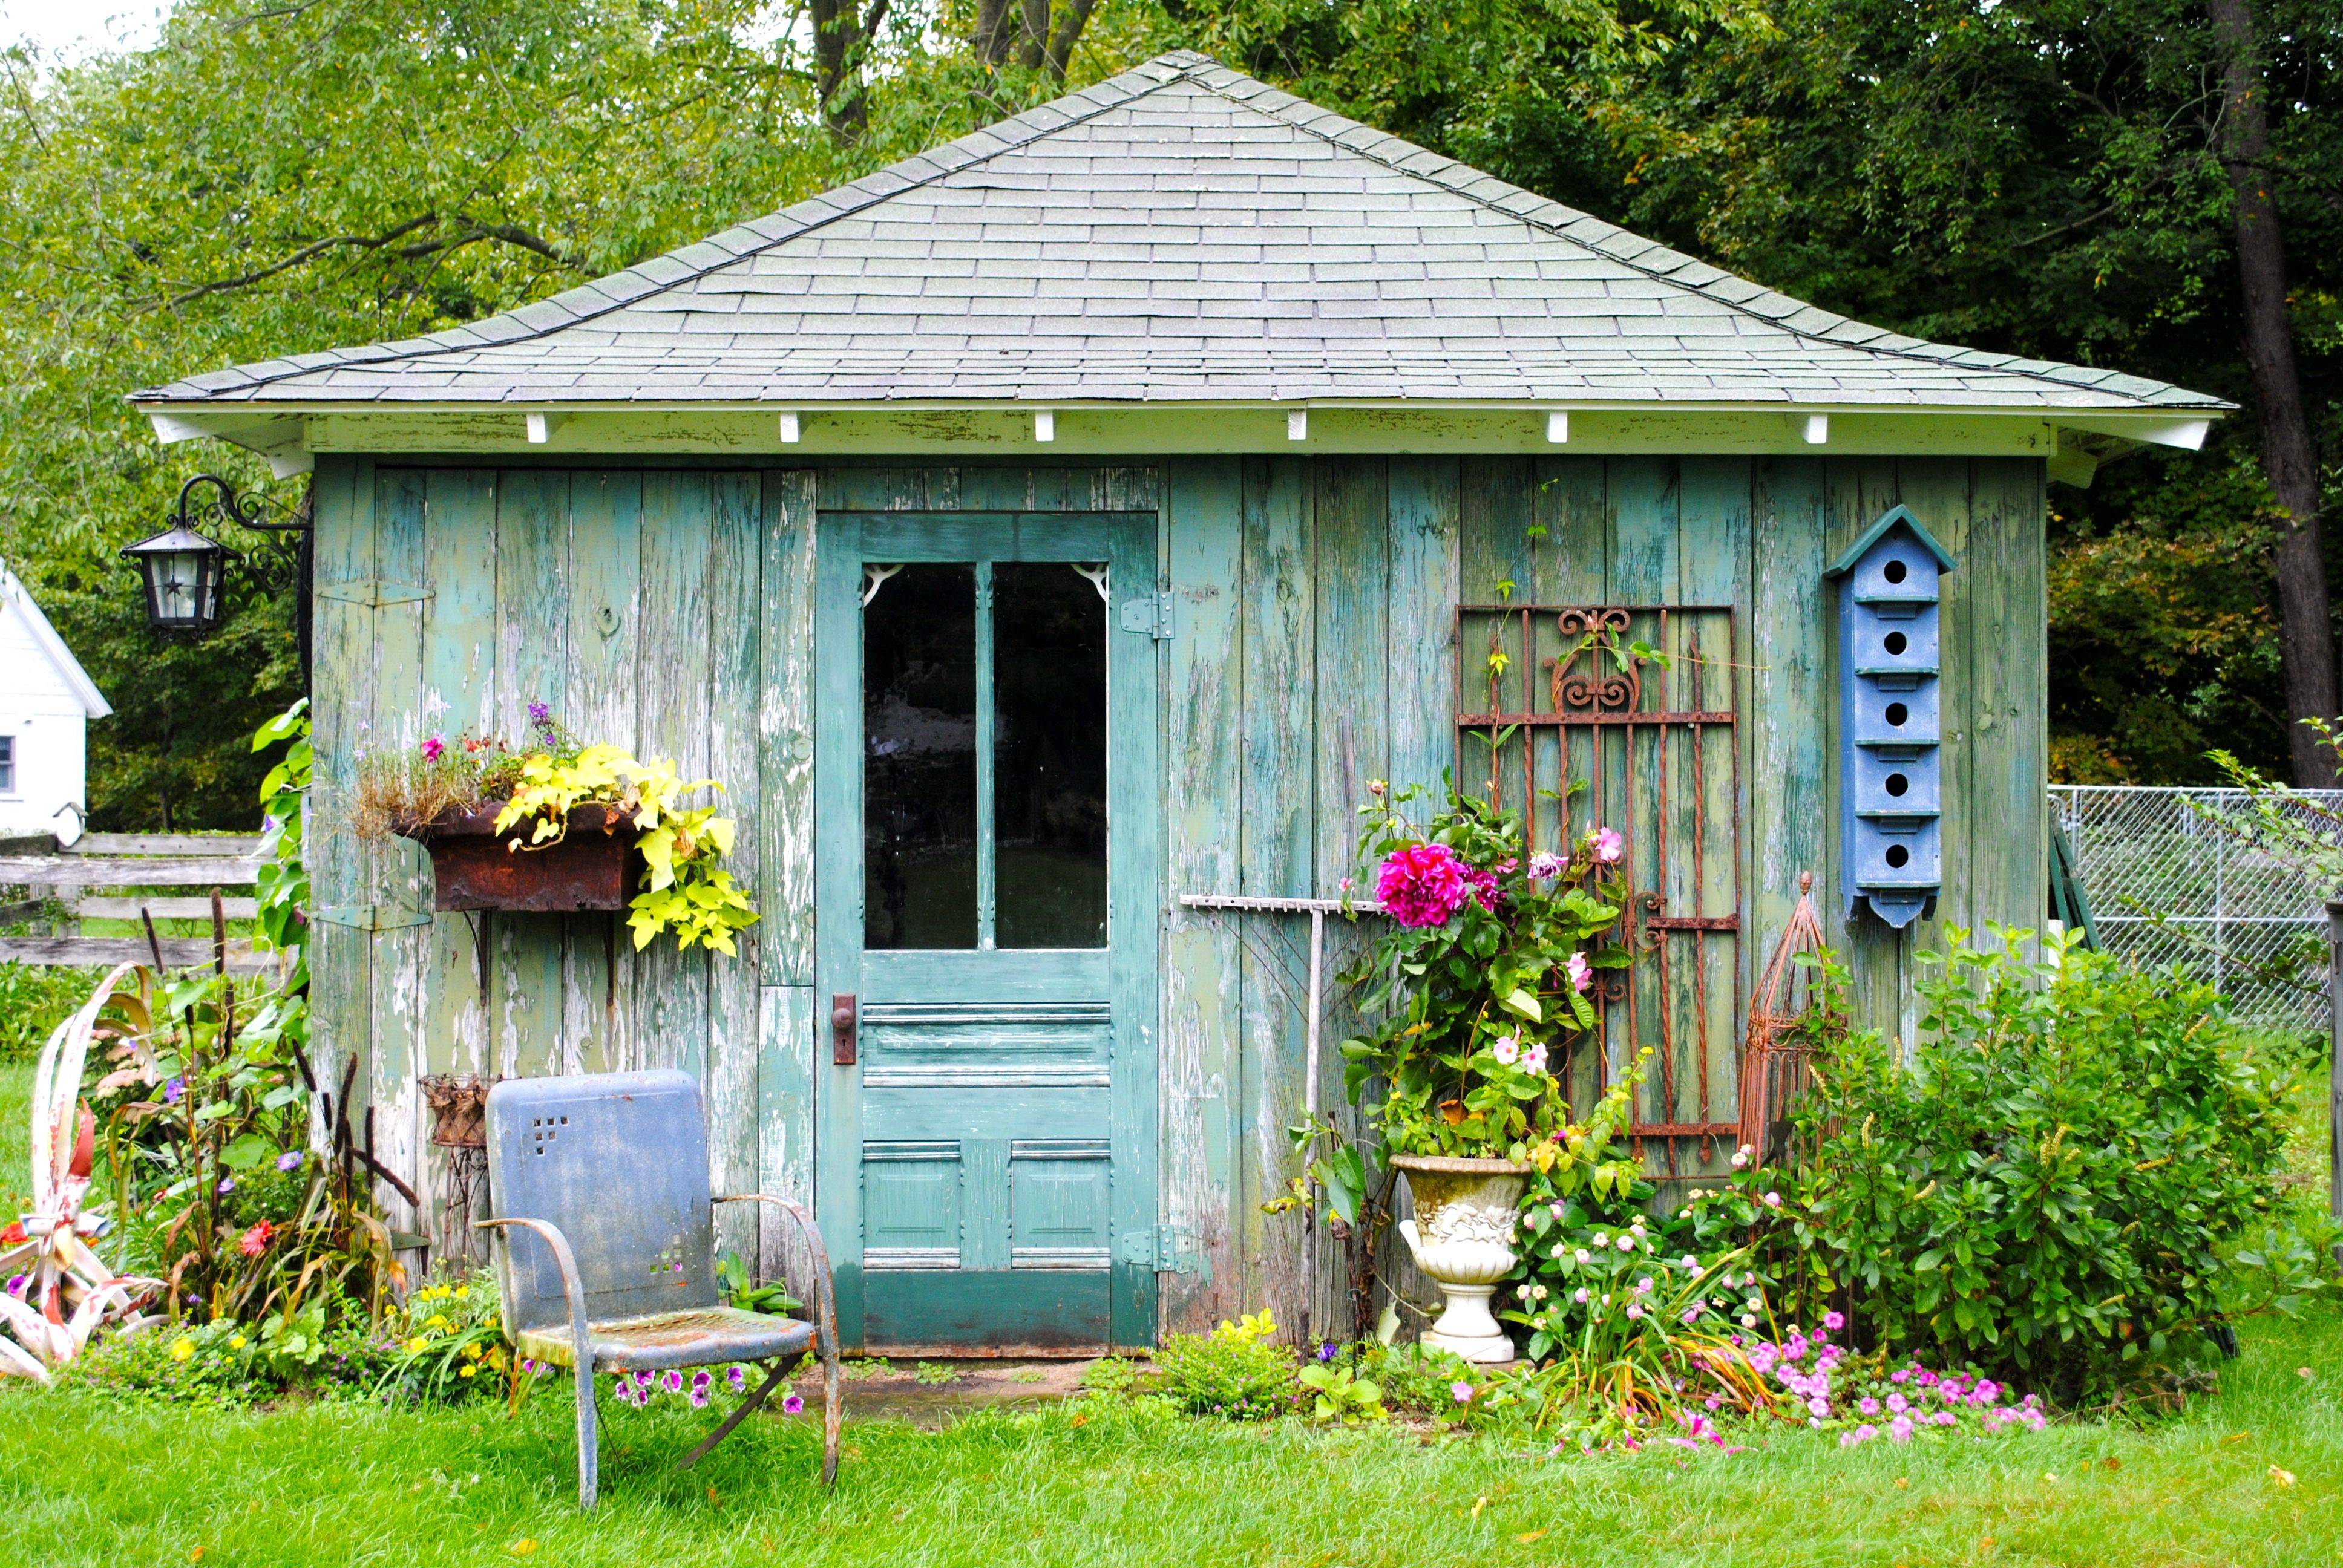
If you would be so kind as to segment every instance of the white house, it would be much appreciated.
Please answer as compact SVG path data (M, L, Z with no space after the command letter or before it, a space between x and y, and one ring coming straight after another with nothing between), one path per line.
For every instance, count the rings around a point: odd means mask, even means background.
M112 709L15 574L0 562L0 836L55 833L68 841L79 836L85 809L85 728L88 720L110 716Z

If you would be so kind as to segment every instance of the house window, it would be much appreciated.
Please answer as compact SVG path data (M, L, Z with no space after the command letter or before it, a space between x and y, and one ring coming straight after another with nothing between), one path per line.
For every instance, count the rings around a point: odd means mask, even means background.
M0 735L0 797L16 794L16 737Z

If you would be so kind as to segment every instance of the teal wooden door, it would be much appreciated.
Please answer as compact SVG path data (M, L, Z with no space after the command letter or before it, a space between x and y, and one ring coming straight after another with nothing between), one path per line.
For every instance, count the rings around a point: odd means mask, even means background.
M817 542L817 651L818 1208L838 1275L842 1339L871 1349L970 1346L1081 1350L1151 1345L1155 1321L1157 938L1161 903L1153 514L844 513L821 514ZM853 1060L847 1064L837 1015L851 1008Z

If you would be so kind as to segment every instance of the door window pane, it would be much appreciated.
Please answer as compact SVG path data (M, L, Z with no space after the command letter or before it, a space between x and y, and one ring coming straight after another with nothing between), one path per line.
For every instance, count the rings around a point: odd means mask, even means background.
M993 567L996 942L1000 948L1099 948L1107 945L1106 606L1096 582L1067 563L1000 563Z
M913 564L883 578L864 610L865 854L865 942L869 949L971 949L977 946L975 571L966 564Z

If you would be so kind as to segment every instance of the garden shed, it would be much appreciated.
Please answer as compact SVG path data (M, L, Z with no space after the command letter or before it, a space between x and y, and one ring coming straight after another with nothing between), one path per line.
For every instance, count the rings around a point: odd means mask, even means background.
M1736 1060L1750 990L1812 869L1868 1018L1909 1030L1915 953L1947 925L2039 925L2045 907L2045 487L2144 442L2194 447L2226 404L2156 381L1916 341L1807 306L1182 52L786 209L510 314L421 338L241 366L137 395L164 438L222 437L315 475L315 1018L329 1056L360 1060L387 1161L444 1196L417 1077L681 1065L705 1085L718 1188L811 1197L837 1261L847 1341L873 1348L1137 1345L1245 1310L1301 1305L1300 1218L1262 1211L1287 1184L1304 1081L1306 919L1190 909L1183 895L1335 896L1355 874L1355 809L1376 785L1460 786L1530 809L1541 846L1598 820L1625 835L1636 964L1608 994L1588 1075L1653 1048L1636 1131L1663 1177L1716 1170L1734 1144ZM359 752L480 727L518 735L538 700L575 729L723 781L760 920L735 959L630 948L607 915L436 916L423 853L353 836L346 809Z

